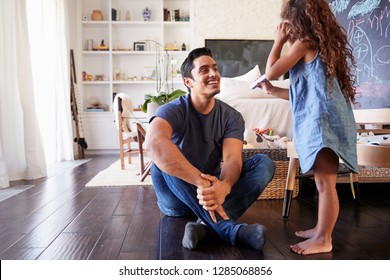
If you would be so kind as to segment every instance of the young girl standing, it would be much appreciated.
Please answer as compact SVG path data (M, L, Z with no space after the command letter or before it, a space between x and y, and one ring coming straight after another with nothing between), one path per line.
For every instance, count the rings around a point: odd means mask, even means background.
M347 37L343 30L338 24L326 0L289 0L283 8L281 13L282 21L277 27L275 41L267 61L266 70L266 76L268 80L276 79L288 71L290 75L290 90L274 87L268 81L257 85L272 95L290 100L294 127L294 142L303 174L312 169L319 194L318 213L317 223L314 228L296 232L295 235L306 240L290 246L293 252L304 255L329 252L332 250L332 233L339 214L339 203L336 188L336 180L340 158L352 172L358 172L356 152L356 126L352 110L351 103L355 103L355 90L353 76L350 72L349 64L355 64L352 52L347 41ZM290 47L285 55L281 55L282 48L285 43Z

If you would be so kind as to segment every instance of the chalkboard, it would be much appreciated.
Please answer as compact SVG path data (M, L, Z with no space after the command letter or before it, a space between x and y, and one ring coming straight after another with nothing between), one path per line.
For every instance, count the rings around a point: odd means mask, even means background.
M273 45L273 40L250 40L228 39L205 39L205 46L211 50L214 58L218 65L219 73L220 71L222 77L234 77L242 75L253 69L258 64L261 74L265 73L265 68L268 56Z
M357 99L363 109L390 108L390 23L389 19L390 13L390 0L329 0L328 2L340 25L344 27L348 35L348 40L353 49L353 53L357 64L356 72L357 80L357 91L361 94Z

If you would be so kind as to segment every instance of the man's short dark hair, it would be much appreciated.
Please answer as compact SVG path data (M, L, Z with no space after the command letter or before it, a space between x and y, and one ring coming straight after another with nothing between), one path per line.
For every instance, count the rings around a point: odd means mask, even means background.
M195 59L201 56L208 56L213 57L210 49L205 47L201 47L203 48L197 48L193 50L189 53L187 57L184 61L181 66L181 74L183 79L186 77L193 79L191 72L194 67L193 62Z

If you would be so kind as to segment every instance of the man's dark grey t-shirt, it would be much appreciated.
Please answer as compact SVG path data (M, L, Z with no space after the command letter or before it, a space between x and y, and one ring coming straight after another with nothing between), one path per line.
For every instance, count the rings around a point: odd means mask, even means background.
M206 174L215 174L220 172L220 165L222 158L222 144L224 139L229 138L235 138L243 141L243 134L245 129L244 120L241 114L229 105L215 98L215 105L211 112L206 115L198 113L192 106L189 94L172 101L159 107L155 115L164 119L170 124L173 130L172 140L179 148L190 163Z

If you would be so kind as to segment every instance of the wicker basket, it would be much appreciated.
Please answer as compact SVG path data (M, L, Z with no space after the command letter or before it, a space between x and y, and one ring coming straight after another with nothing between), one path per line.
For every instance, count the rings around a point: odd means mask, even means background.
M244 160L256 154L264 154L270 157L274 162L276 166L274 177L265 189L258 199L282 199L284 198L286 183L288 169L289 163L289 159L287 156L287 149L243 149L243 158ZM295 180L293 192L293 198L298 195L299 189L298 180Z
M358 181L360 183L389 183L390 181L390 168L384 168L368 166L359 166ZM342 177L338 177L337 182L338 183L349 183L349 176L346 176Z

